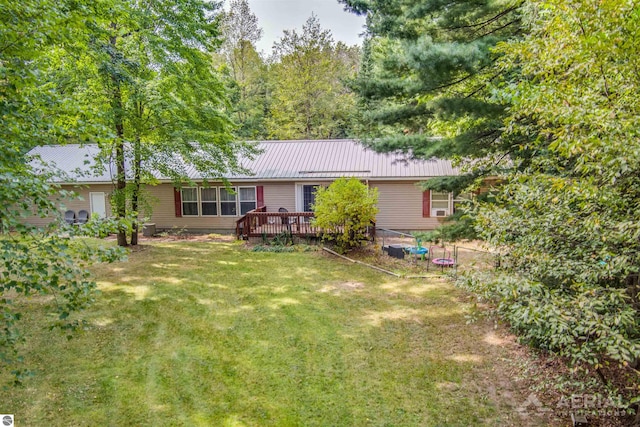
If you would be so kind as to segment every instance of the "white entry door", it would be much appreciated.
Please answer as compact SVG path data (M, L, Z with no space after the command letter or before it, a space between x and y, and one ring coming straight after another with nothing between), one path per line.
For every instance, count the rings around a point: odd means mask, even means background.
M106 209L105 192L90 192L90 203L91 213L97 213L101 219L106 217Z

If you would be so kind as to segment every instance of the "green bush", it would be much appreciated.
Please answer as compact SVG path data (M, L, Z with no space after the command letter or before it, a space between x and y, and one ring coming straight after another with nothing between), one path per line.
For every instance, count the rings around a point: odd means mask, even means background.
M315 203L313 207L315 214L313 225L322 229L322 236L324 240L335 241L338 250L343 253L362 244L367 238L367 228L375 222L375 218L378 211L377 207L378 193L376 188L371 189L356 178L340 178L326 188L318 188L315 199Z
M595 368L601 368L608 358L622 364L633 361L640 352L640 341L637 331L636 312L630 302L625 289L601 287L575 283L571 286L553 289L541 283L518 275L511 271L501 271L494 273L470 273L459 277L457 284L477 295L481 301L490 302L495 308L495 312L509 323L522 340L534 346L568 358L575 365L589 365Z

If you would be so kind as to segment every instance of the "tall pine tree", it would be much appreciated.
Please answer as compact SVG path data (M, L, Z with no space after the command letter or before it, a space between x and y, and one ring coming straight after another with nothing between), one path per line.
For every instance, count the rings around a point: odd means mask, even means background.
M415 158L463 158L488 159L508 153L513 142L505 139L502 132L505 104L492 93L493 84L503 77L494 65L498 56L491 51L498 43L516 36L520 30L519 8L522 2L510 0L455 0L451 1L431 0L342 0L348 9L359 14L366 14L368 37L360 76L353 85L360 98L360 137L375 149L384 152L401 152ZM434 189L455 191L467 186L473 178L486 172L485 168L476 168L473 172L462 177L433 180L426 184ZM494 164L490 161L482 164Z

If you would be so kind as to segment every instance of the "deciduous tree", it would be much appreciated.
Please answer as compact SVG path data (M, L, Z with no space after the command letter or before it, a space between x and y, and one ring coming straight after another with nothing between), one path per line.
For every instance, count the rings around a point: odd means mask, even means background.
M537 153L532 162L520 173L503 176L507 184L497 195L497 204L479 208L479 228L485 239L506 251L513 270L495 280L474 281L476 288L499 302L499 309L525 338L536 345L597 369L613 360L623 364L633 362L640 353L639 291L638 280L640 258L640 147L638 135L640 110L638 69L640 65L640 17L635 3L624 1L594 2L552 0L528 2L526 17L532 33L522 40L500 44L502 69L519 68L520 78L504 88L502 94L512 105L505 125L509 132L529 136L521 148Z
M358 47L348 47L342 43L335 43L329 30L323 30L316 15L312 15L303 26L301 34L294 30L285 30L281 39L274 44L274 61L271 68L270 118L268 122L268 132L271 137L279 139L305 139L338 138L347 136L350 131L351 112L354 106L354 97L344 84L345 80L353 76L357 68L358 58Z
M377 188L370 188L356 178L339 178L326 188L318 187L313 208L315 214L314 225L323 229L323 238L335 241L339 250L344 252L360 245L367 240L367 230L374 223L378 210L377 206L378 196Z
M58 199L69 195L50 182L55 172L48 168L36 167L25 154L34 146L56 142L62 136L74 135L78 137L96 130L90 123L82 122L69 123L60 118L72 112L78 113L76 105L48 78L52 65L48 52L62 46L69 48L72 41L83 37L84 8L75 2L36 0L26 0L19 2L3 2L0 8L0 180L0 229L3 233L0 239L0 369L11 368L18 381L26 371L19 363L18 344L25 339L19 327L25 296L51 298L51 303L44 303L54 316L52 322L42 327L56 326L68 331L79 325L79 319L73 313L85 307L93 299L95 286L84 267L96 260L111 260L120 255L117 251L86 247L71 238L75 230L60 231L58 222L46 227L36 227L23 223L26 217L34 214L44 217L59 216Z
M178 184L187 179L187 165L194 167L205 179L214 179L240 168L237 155L251 153L250 146L235 140L232 134L232 124L225 110L227 100L224 85L212 65L211 56L220 43L215 16L217 4L206 0L168 1L145 3L123 0L110 2L94 4L92 17L88 19L89 49L79 52L86 71L83 76L87 83L75 82L83 89L75 91L84 106L99 104L108 113L100 117L111 130L112 140L102 144L106 163L114 158L117 169L113 199L115 215L120 218L138 215L141 185L158 172L173 179ZM118 234L118 245L128 245L127 230L123 229ZM137 244L137 223L134 222L131 244ZM71 79L77 76L74 69L65 69Z
M260 139L266 136L265 121L267 109L267 66L260 54L256 49L256 44L262 36L262 30L259 25L257 18L250 9L247 0L232 0L228 11L221 14L221 31L223 39L221 50L224 61L230 72L231 83L230 90L232 118L238 127L236 133L240 138Z

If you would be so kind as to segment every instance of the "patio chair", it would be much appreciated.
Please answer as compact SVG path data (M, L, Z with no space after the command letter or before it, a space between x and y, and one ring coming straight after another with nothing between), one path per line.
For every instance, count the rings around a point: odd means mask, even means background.
M66 223L71 225L75 223L76 219L76 215L75 211L71 210L67 210L64 215L64 220Z
M288 225L289 223L289 217L283 216L281 218L283 226L284 225ZM286 208L282 207L278 209L279 214L280 213L287 213L289 212Z
M84 210L80 210L78 213L77 223L79 224L83 224L87 223L89 219L89 215L88 211Z

